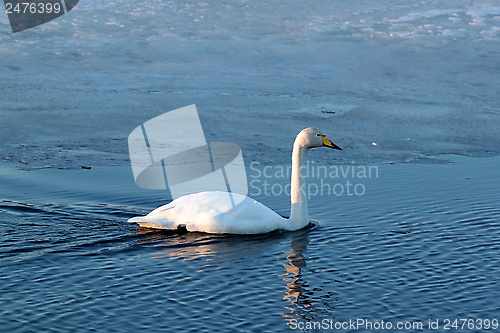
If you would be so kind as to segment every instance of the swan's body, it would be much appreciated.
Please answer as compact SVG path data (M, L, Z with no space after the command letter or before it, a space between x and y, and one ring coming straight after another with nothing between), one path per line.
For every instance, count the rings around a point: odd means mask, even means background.
M294 143L292 158L291 203L291 214L289 219L284 218L256 200L235 193L219 192L202 192L181 197L176 199L170 203L154 210L145 216L130 218L128 222L138 223L142 227L162 229L176 229L181 225L189 231L197 231L211 233L254 234L266 233L279 229L290 231L301 229L309 223L309 219L307 203L307 194L305 190L305 180L299 172L305 165L307 152L309 148L324 146L336 149L341 149L314 128L307 128L299 133ZM232 208L231 201L241 202ZM228 195L232 195L235 200L227 200Z
M232 233L243 234L264 233L279 229L287 229L287 220L259 202L248 197L233 193L230 195L240 197L241 202L233 208L226 192L202 192L194 194L188 195L179 198L166 205L160 207L154 210L146 216L142 217L134 217L128 221L138 223L143 227L166 229L176 229L179 224L185 224L187 231L199 231L211 233ZM213 210L220 213L215 215ZM210 206L210 210L206 209Z

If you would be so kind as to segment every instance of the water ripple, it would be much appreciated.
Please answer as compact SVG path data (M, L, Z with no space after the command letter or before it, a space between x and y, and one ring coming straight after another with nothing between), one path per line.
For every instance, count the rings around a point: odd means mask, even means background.
M5 200L0 203L0 294L1 322L5 330L11 332L37 331L66 332L69 326L73 332L124 332L173 330L185 332L215 331L284 332L291 328L287 325L325 320L344 321L366 318L375 321L420 321L462 318L491 319L500 312L500 281L500 214L497 195L485 181L482 191L475 191L475 196L430 194L425 186L405 185L401 189L412 188L413 193L400 194L389 180L373 195L357 200L339 197L334 211L328 210L329 198L313 198L310 214L320 220L308 228L291 233L279 232L255 236L211 235L200 233L183 234L142 229L125 222L127 218L145 209L118 204L72 203L29 203L34 200ZM279 211L287 212L287 201L277 198L269 204Z

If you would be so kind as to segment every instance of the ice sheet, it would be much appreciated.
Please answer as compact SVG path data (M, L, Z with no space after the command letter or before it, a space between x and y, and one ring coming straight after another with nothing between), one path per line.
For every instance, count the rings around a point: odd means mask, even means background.
M191 104L197 105L208 141L234 142L239 145L247 162L288 163L293 138L303 127L316 126L344 149L333 157L316 151L311 158L336 163L443 161L435 155L448 153L478 156L499 154L500 38L500 8L496 1L382 1L369 0L349 3L343 1L187 2L179 3L159 1L85 1L58 20L12 35L6 17L0 17L0 157L25 168L128 164L127 136L138 125L165 112Z

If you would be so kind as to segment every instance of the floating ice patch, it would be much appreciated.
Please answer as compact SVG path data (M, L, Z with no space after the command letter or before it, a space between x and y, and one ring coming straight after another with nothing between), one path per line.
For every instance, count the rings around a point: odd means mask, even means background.
M458 13L462 13L466 11L464 10L452 9L448 9L444 10L433 10L424 12L412 13L403 16L399 18L394 20L390 20L389 22L404 23L411 22L422 19L433 18L446 15L454 15Z
M454 9L442 9L414 12L401 16L399 18L387 20L392 26L389 28L390 32L389 36L395 36L404 38L427 37L445 37L445 40L461 38L471 38L472 40L493 39L497 39L497 19L500 14L500 7L473 7L465 9L458 8Z
M357 107L356 105L347 104L345 105L321 104L322 105L311 107L303 108L299 110L295 110L294 113L304 114L308 114L317 116L325 118L336 116L349 112Z

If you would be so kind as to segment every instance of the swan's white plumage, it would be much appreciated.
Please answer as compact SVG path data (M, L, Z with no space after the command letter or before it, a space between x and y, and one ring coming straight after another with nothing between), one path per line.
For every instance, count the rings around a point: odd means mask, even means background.
M197 231L211 233L253 234L266 233L279 229L292 231L305 227L309 222L306 194L304 190L305 181L301 175L300 170L305 164L307 152L309 148L324 146L341 150L315 128L306 128L298 134L293 146L292 159L291 202L291 214L289 219L285 219L256 200L235 193L219 192L203 192L184 196L176 199L170 203L154 210L145 216L133 217L128 222L136 223L143 227L162 229L176 229L180 226L184 226L189 231ZM227 196L234 195L233 202L240 202L233 208Z
M188 231L196 231L212 233L230 233L247 234L266 233L278 229L286 229L286 220L267 207L255 200L232 192L232 196L239 196L241 201L236 207L232 208L230 201L227 200L228 193L224 192L201 192L195 194L187 195L179 198L166 205L160 207L154 210L144 217L135 217L129 220L129 222L135 222L144 227L164 229L176 229L178 225L184 225Z

